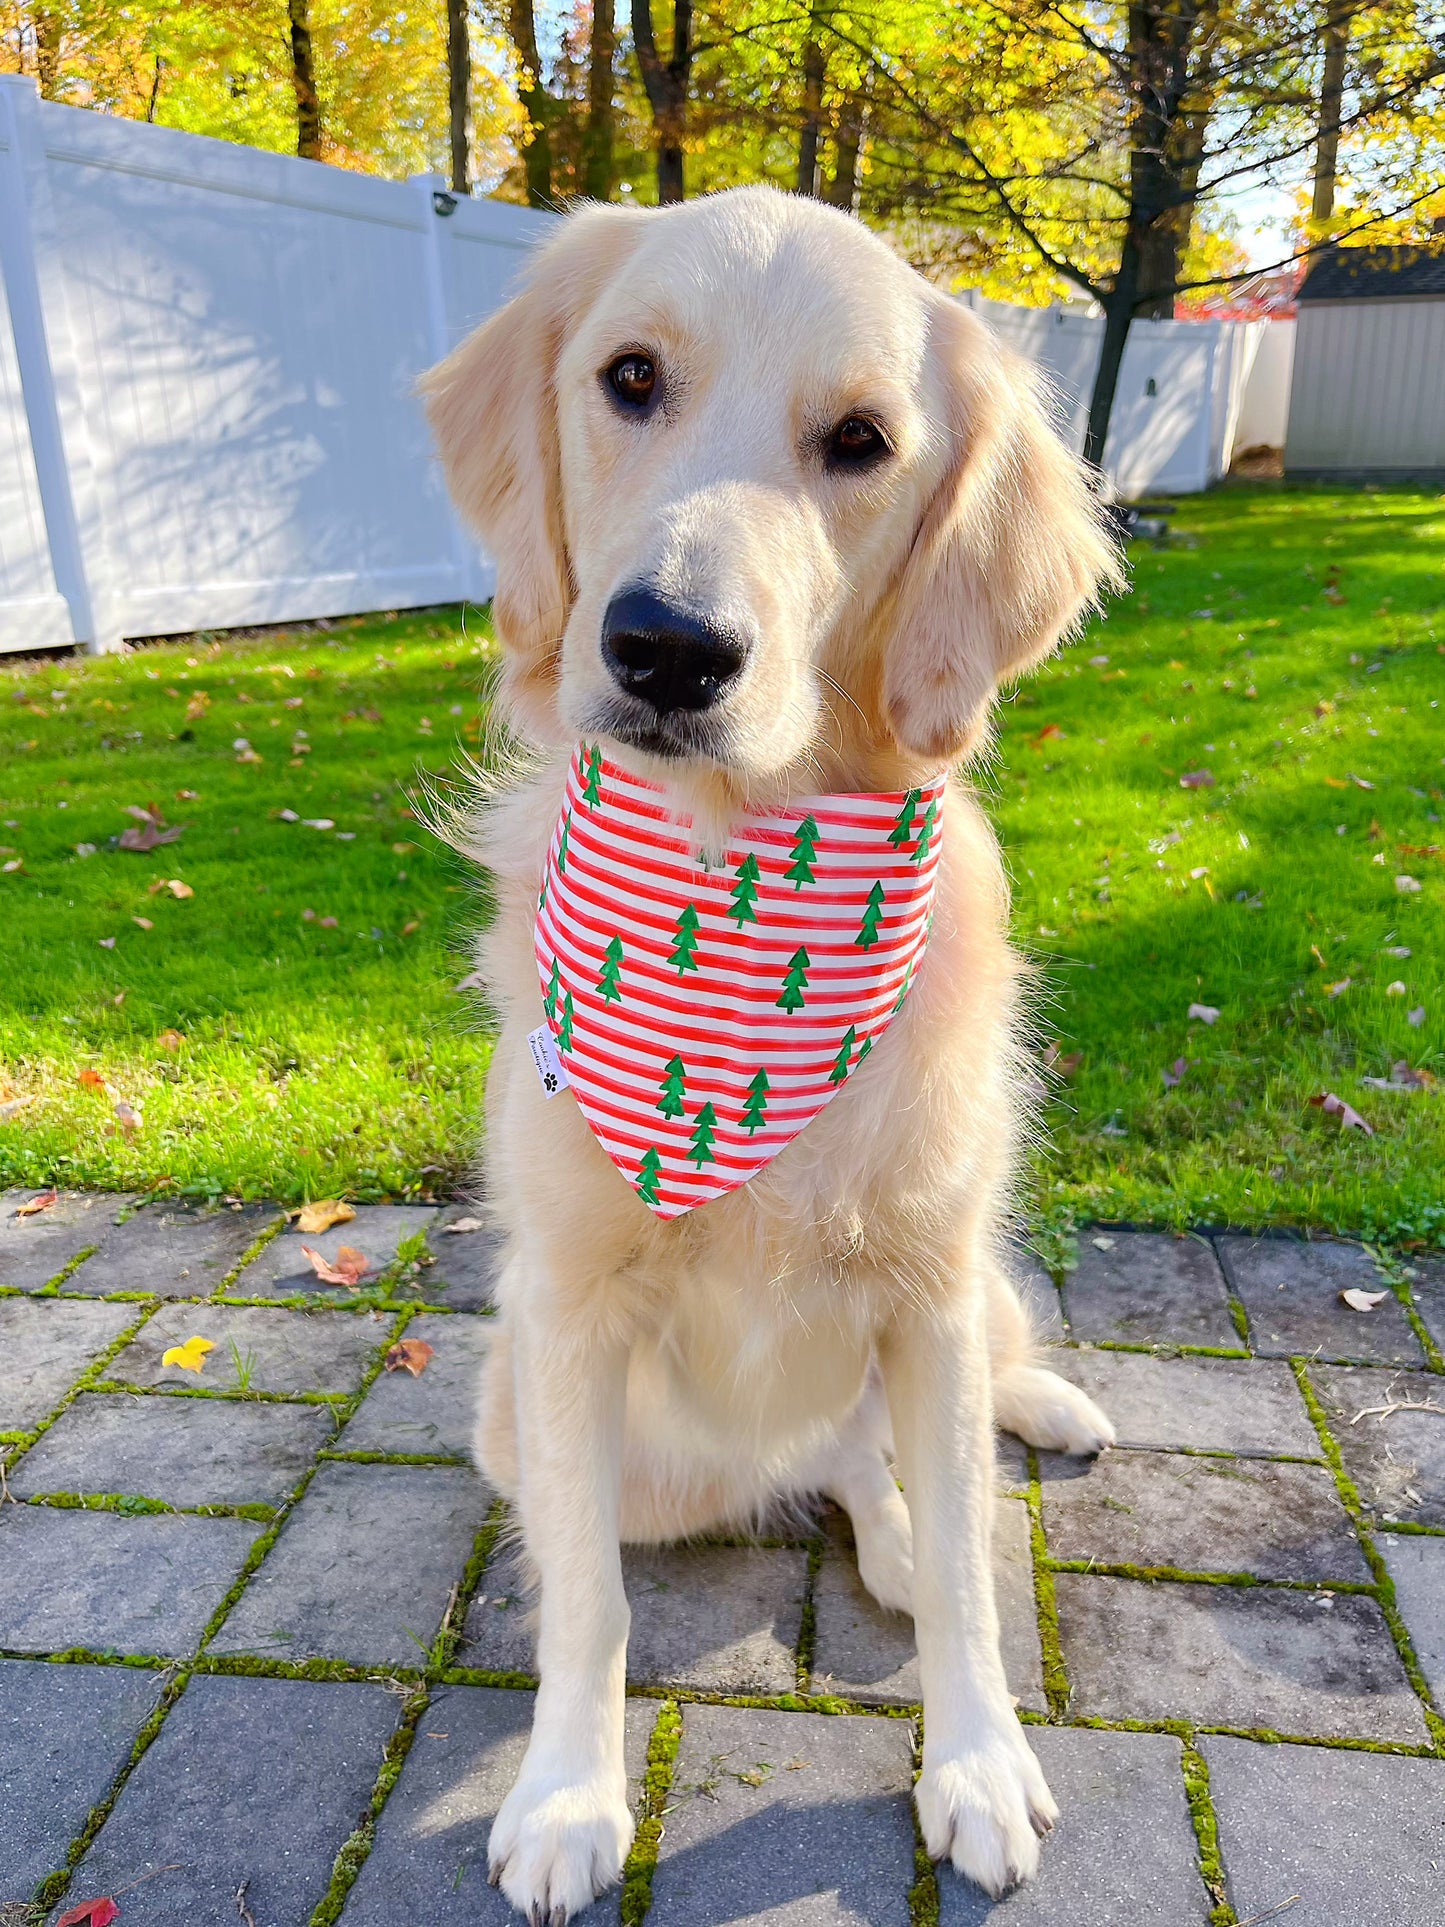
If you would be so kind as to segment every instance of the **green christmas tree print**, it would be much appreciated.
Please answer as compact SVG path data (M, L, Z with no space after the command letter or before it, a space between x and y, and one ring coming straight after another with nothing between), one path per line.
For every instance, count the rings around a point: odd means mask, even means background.
M564 873L569 850L571 811L564 813L556 863L556 867L559 874Z
M619 936L614 935L604 952L604 962L599 975L597 989L604 1002L620 1001L619 971L623 958L623 947Z
M674 936L674 946L668 960L681 977L687 970L697 970L696 952L697 944L696 934L699 922L698 912L692 903L688 903L679 915Z
M675 1054L665 1066L665 1073L656 1107L665 1116L672 1119L682 1116L684 1108L685 1067L680 1055Z
M873 1047L873 1041L872 1037L866 1037L858 1051L854 1069L859 1068Z
M911 961L907 968L904 980L890 1014L896 1014L902 1008L910 989L914 971L914 966Z
M600 788L602 773L602 757L600 745L584 746L585 783L582 800L590 810L596 807L600 800Z
M559 1052L568 1053L572 1050L573 1042L574 1007L571 990L564 992L562 1022L556 1039Z
M893 829L889 834L888 841L894 848L902 848L908 841L911 835L917 807L922 793L916 789L911 789L907 793Z
M688 1155L700 1169L703 1163L713 1161L714 1136L717 1118L711 1101L705 1102L698 1114L693 1131Z
M790 959L782 993L777 1001L777 1006L791 1013L803 1006L810 958L806 948L800 946Z
M930 799L920 826L917 845L913 853L912 860L915 864L922 864L929 850L937 815L937 803L935 799Z
M738 867L732 891L732 902L729 914L736 922L740 930L746 921L758 921L755 906L760 871L756 855L749 853Z
M818 828L813 815L806 815L796 831L792 853L793 861L785 873L786 880L794 882L795 890L800 890L806 884L811 884L815 881L812 866L816 851Z
M748 1088L746 1106L739 1124L751 1134L765 1125L767 1096L771 1087L765 1068L760 1067Z
M661 1171L661 1160L656 1146L650 1146L640 1162L638 1179L635 1187L639 1196L645 1203L655 1206L659 1203L657 1181Z
M885 900L882 881L875 881L869 894L858 934L855 939L855 946L868 949L879 941L878 927Z
M842 1040L838 1053L829 1075L829 1082L838 1086L847 1078L856 1037L855 1027L850 1025Z
M560 978L558 960L554 957L551 967L547 990L544 997L544 1009L549 1020L556 1021L557 1003L560 990Z

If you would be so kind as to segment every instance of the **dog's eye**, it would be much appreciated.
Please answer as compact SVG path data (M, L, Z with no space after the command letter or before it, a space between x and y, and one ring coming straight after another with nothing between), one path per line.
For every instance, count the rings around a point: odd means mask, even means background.
M890 452L886 437L875 423L862 416L850 416L837 425L829 438L826 454L829 467L854 468L872 465Z
M605 371L605 380L613 395L628 408L638 410L645 409L652 400L657 384L657 369L651 357L633 352L619 356Z

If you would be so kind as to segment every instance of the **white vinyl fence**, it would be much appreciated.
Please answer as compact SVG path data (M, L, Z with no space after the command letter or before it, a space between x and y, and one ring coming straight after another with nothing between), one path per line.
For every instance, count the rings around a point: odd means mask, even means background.
M485 597L493 572L450 511L414 390L415 378L501 302L532 244L555 217L486 200L452 199L432 177L401 184L41 101L28 79L0 75L0 651L78 643L101 651L138 637ZM1107 462L1121 495L1203 488L1226 469L1241 407L1254 361L1261 325L1138 323L1125 358ZM1078 446L1102 323L1065 310L1028 310L965 296L1003 336L1049 371Z
M488 201L435 197L441 181L386 182L303 161L42 102L27 79L0 75L0 623L0 651L70 643L112 649L124 638L426 604L489 594L491 571L449 510L414 390L415 378L502 300L530 244L552 217Z

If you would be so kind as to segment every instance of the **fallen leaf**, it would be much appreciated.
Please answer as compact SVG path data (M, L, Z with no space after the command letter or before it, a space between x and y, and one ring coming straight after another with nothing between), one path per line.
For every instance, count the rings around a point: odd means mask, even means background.
M1102 1235L1096 1235L1090 1241L1098 1250L1107 1251L1113 1249L1115 1242L1113 1238Z
M185 721L190 722L200 720L209 706L211 700L208 694L202 691L197 691L190 697L185 712Z
M276 813L278 820L290 823L294 823L300 821L298 813L288 808L283 808Z
M120 1917L120 1911L114 1900L108 1896L102 1896L81 1903L65 1912L55 1923L55 1927L108 1927Z
M19 1219L35 1215L51 1208L58 1202L58 1191L51 1189L37 1195L16 1208L13 1215Z
M134 827L123 830L118 839L118 848L137 853L147 853L160 846L175 842L183 833L184 826L173 826L160 828L153 822L149 822L143 827Z
M116 942L116 938L110 937L97 940L100 948L114 949Z
M1324 781L1327 786L1337 789L1344 789L1348 787L1346 780L1330 776L1325 776Z
M1420 893L1422 887L1421 883L1410 875L1396 875L1395 880L1396 891L1402 894Z
M402 938L413 934L421 928L421 924L419 920L414 919L408 921L403 927L401 932Z
M1041 728L1031 740L1031 746L1039 747L1046 741L1053 739L1063 739L1065 734L1061 726L1056 723L1048 723Z
M1424 1023L1426 1014L1425 1007L1422 1005L1410 1010L1407 1014L1407 1022L1413 1027L1421 1027Z
M1397 959L1409 959L1412 954L1411 950L1408 946L1398 945L1386 946L1385 953Z
M131 920L139 927L145 931L153 930L154 926L152 920L136 914Z
M1188 789L1210 788L1215 786L1215 779L1211 771L1207 769L1184 772L1178 779L1180 787Z
M338 919L334 916L327 916L317 919L318 927L323 928L334 929L338 927Z
M169 1028L162 1031L157 1038L158 1046L170 1052L179 1051L185 1040L183 1034L173 1029Z
M1363 790L1372 791L1376 788L1375 784L1351 772L1349 780L1357 787Z
M11 874L21 871L23 867L23 858L14 858L0 865L0 874Z
M1372 1312L1378 1304L1390 1295L1386 1290L1368 1291L1358 1288L1346 1288L1338 1293L1340 1300L1356 1312L1365 1313Z
M1166 1088L1174 1088L1182 1081L1191 1065L1192 1060L1181 1057L1175 1060L1173 1064L1163 1071L1161 1075Z
M385 1369L390 1372L404 1369L415 1377L421 1374L434 1354L434 1348L424 1340L403 1338L391 1346L385 1357Z
M335 827L334 820L329 818L321 817L314 819L302 819L304 826L321 831L331 830Z
M1351 985L1352 979L1348 977L1324 986L1326 996L1332 999L1336 999L1344 993Z
M163 1367L175 1366L200 1375L204 1366L206 1355L215 1349L214 1342L197 1335L187 1339L180 1345L169 1348L163 1353L162 1362Z
M441 1227L443 1233L449 1235L458 1235L478 1232L484 1229L483 1221L473 1217L463 1217Z
M345 1201L331 1199L312 1202L303 1207L297 1215L297 1229L312 1235L322 1233L337 1224L353 1220L356 1215L354 1207Z
M116 1100L113 1107L115 1116L121 1130L129 1137L141 1128L143 1121L142 1114L124 1100Z
M180 788L175 793L176 800L184 801L199 800L199 793L187 788Z
M123 806L123 812L143 824L150 824L158 827L164 825L164 817L150 806L127 805Z
M326 1260L321 1253L303 1243L301 1250L310 1263L316 1276L323 1282L355 1290L371 1267L370 1262L358 1249L344 1245L339 1248L334 1264Z
M87 1067L77 1073L77 1084L83 1087L95 1089L103 1092L107 1089L106 1081L102 1074L93 1068Z
M1357 1128L1369 1135L1374 1135L1373 1127L1350 1105L1333 1093L1325 1092L1310 1097L1307 1101L1310 1106L1322 1109L1326 1114L1339 1117L1342 1128Z
M1196 1020L1211 1026L1216 1022L1220 1014L1219 1008L1199 1003L1191 1003L1188 1008L1187 1015L1188 1020Z
M186 900L194 897L195 893L194 888L179 879L173 878L164 881L163 888L168 890L176 900Z

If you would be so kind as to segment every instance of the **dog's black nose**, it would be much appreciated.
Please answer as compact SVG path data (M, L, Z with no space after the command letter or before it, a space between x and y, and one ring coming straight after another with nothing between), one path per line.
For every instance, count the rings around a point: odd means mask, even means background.
M660 714L681 710L698 711L712 707L741 672L748 651L744 639L728 624L679 607L644 586L622 590L609 603L602 626L602 652L609 672L621 690L646 702Z

